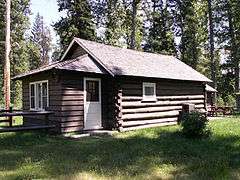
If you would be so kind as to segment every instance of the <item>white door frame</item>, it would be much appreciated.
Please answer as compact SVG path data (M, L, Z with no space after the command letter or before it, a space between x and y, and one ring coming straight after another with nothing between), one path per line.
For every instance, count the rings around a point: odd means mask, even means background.
M86 81L89 80L98 81L99 83L99 102L96 103L100 103L101 108L100 113L100 122L99 129L103 128L102 127L102 105L101 101L102 103L101 88L102 88L101 85L101 79L99 78L94 78L84 77L84 130L89 130L87 129L86 128L86 105L87 101L86 100ZM90 102L93 103L95 102Z

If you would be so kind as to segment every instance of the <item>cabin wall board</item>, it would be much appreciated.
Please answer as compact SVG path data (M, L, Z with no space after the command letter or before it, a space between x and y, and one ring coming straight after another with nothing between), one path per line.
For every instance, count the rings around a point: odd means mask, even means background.
M81 47L76 43L74 43L72 47L66 56L65 59L74 59L81 56L85 54L87 54L87 52Z
M55 114L50 116L50 121L57 125L56 131L61 133L75 131L84 131L84 94L83 81L84 77L101 78L102 83L102 125L104 129L110 129L122 127L127 128L158 123L163 123L177 121L178 115L182 108L182 103L191 103L195 104L196 109L205 109L205 97L203 85L201 82L184 81L148 78L124 77L111 78L107 76L95 74L66 71L50 71L31 76L28 78L23 80L23 110L30 110L29 91L29 82L48 80L49 92L49 106L48 110L56 112ZM147 102L142 99L142 82L152 82L156 83L156 90L157 102ZM25 124L44 122L43 117L34 116L25 118L24 119Z
M50 116L50 121L58 126L57 132L62 133L74 131L84 131L84 92L83 81L84 77L95 77L101 78L102 82L102 126L106 129L112 129L112 117L109 108L112 108L111 103L109 99L111 92L111 81L109 81L109 78L99 75L97 75L82 73L67 72L61 71L57 75L53 76L53 71L46 74L39 74L35 77L23 80L23 110L30 110L29 91L29 83L36 81L48 80L49 92L49 111L54 111L54 115ZM25 125L30 124L39 124L44 123L43 117L35 117L30 117L24 118Z
M59 104L53 103L57 96L58 98L61 93L61 85L59 81L58 80L58 75L53 71L49 71L45 72L30 76L29 77L22 80L22 89L23 103L22 101L23 106L23 110L30 110L30 100L29 96L30 90L29 84L32 82L47 80L48 80L49 100L49 105L48 110L51 111L60 111L61 108L60 108ZM45 122L44 116L26 116L28 117L24 117L24 122L23 120L24 125L40 124L44 124ZM54 115L50 115L49 118L51 124L54 124L58 127L53 131L59 132L59 126L58 122L60 118Z
M122 124L123 128L130 128L135 126L139 126L158 123L163 123L168 122L177 121L179 115L179 111L181 111L183 103L190 103L195 104L196 109L202 110L206 107L204 106L205 102L204 87L202 83L203 82L183 81L162 79L148 78L126 77L119 77L119 81L121 82L122 96ZM142 82L151 82L156 83L156 92L157 100L153 102L147 102L143 100L143 89Z

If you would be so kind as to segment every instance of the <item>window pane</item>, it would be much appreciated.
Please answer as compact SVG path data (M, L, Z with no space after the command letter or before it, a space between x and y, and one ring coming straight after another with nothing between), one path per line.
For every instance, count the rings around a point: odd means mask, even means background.
M42 96L47 96L47 83L42 83Z
M89 101L98 102L99 100L99 82L97 81L86 81L86 90L87 96L86 100Z
M145 87L145 96L154 96L154 87L146 86Z
M37 84L37 108L42 108L42 102L41 89L41 84Z
M43 97L42 100L43 98L42 103L43 104L42 108L45 109L47 108L47 97Z
M35 96L35 85L33 84L30 85L30 90L31 92L30 91L31 96Z
M30 86L30 108L34 109L35 107L35 86L36 85L32 84Z
M35 97L31 97L30 101L31 101L30 107L33 109L35 108Z

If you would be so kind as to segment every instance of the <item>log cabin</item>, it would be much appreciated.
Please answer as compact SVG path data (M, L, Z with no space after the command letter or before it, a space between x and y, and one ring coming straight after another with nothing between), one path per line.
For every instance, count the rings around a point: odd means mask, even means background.
M156 126L176 124L178 117L184 103L189 103L194 104L196 109L201 110L206 110L206 96L205 87L206 83L211 82L208 78L196 71L173 56L142 52L103 44L76 38L74 38L60 60L35 70L17 76L12 79L22 81L23 103L23 110L42 111L47 110L55 112L50 118L50 122L56 125L55 131L61 133L77 131L81 132L90 130L101 129L111 130L115 129L121 131ZM43 122L41 118L33 117L24 117L24 124L40 124Z

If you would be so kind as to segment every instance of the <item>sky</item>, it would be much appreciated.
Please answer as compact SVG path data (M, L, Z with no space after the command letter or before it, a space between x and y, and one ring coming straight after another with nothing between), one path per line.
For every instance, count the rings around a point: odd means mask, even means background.
M56 22L62 17L60 16L64 16L64 13L62 13L58 12L57 0L31 0L31 4L30 9L31 7L32 14L30 17L31 24L33 24L36 14L39 12L41 16L43 16L44 21L46 25L50 28L52 37L53 39L53 43L56 43L57 39L57 36L53 29L51 25L55 22Z

